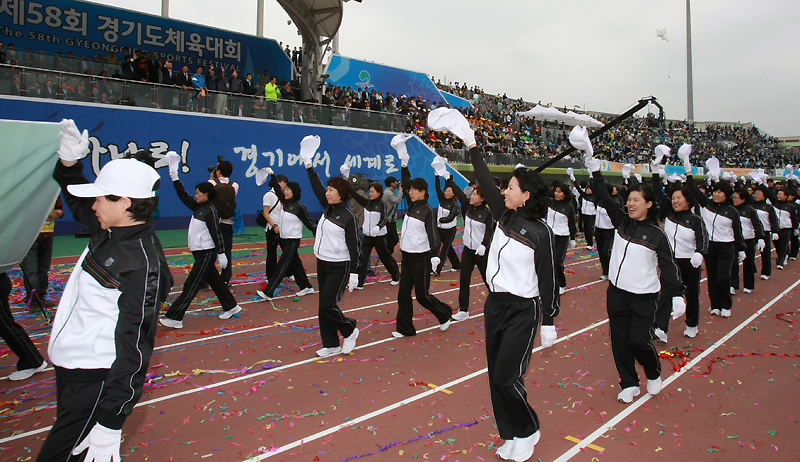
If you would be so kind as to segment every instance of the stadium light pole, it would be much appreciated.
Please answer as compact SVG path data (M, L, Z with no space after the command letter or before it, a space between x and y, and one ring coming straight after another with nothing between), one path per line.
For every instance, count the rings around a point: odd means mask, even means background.
M169 0L162 0L161 9L161 16L164 18L169 18Z
M690 0L686 0L686 23L687 45L687 118L690 122L694 121L693 104L693 88L692 65L691 34Z
M264 0L257 0L257 29L256 34L259 38L264 36L263 32L264 22Z

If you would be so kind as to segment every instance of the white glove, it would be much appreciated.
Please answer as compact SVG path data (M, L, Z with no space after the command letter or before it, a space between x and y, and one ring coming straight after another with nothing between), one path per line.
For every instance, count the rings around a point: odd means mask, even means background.
M300 151L299 155L303 162L307 165L312 163L312 160L318 149L320 145L321 141L320 137L316 135L309 135L304 137L300 144Z
M681 181L681 177L675 174L668 176L667 178L669 182L673 183L677 181Z
M747 180L745 176L740 176L740 180L742 183L746 183Z
M229 261L228 263L227 257L224 253L220 253L219 255L218 253L218 261L221 269L225 269L228 265Z
M635 178L636 178L639 183L642 183L642 178L641 174L637 173L634 173Z
M686 304L684 298L681 296L677 296L672 298L672 310L671 315L673 319L676 319L684 314L686 310Z
M660 164L663 158L669 156L670 152L670 148L664 144L656 146L655 151L655 159L651 164L656 165Z
M477 256L484 256L486 251L486 247L484 245L480 245L476 250L475 252Z
M687 181L687 177L684 173L683 175L680 175L680 179L682 183L685 183Z
M170 178L174 181L179 180L179 170L181 158L177 153L173 151L169 151L165 156L168 163L168 167Z
M629 179L630 177L630 173L633 169L635 165L629 164L625 164L622 168L622 175L624 179Z
M72 455L78 456L85 451L87 451L85 462L94 462L92 461L105 462L110 461L117 462L121 462L120 448L122 437L122 431L110 429L98 423L96 423L89 433L80 444L77 445L72 452Z
M540 334L542 347L547 348L553 346L557 338L557 334L556 330L554 326L550 326L542 325Z
M681 160L685 168L686 173L690 173L691 171L690 155L692 151L692 145L688 144L684 144L679 148L678 155L679 159Z
M463 141L468 148L476 144L474 135L474 131L470 128L469 123L463 115L458 110L442 107L431 111L428 115L428 127L436 131L448 131Z
M431 265L433 270L435 271L438 267L441 261L439 257L432 257L431 260Z
M515 165L514 170L516 170L520 168L527 169L527 168L528 167L521 163L519 163Z
M351 292L358 286L358 280L359 278L357 273L350 273L348 284L348 291Z
M794 236L800 236L800 229L795 229L794 232Z
M596 159L592 157L590 158L586 158L584 161L585 165L590 173L592 173L600 170L601 166L601 162L597 159Z
M772 236L772 241L776 241L779 240L779 235L776 233L772 233L771 238Z
M452 175L448 172L450 171L445 170L441 176L446 180L449 180L451 176Z
M738 254L738 260L740 263L743 262L746 257L746 253L743 251L739 251Z
M370 236L377 236L380 231L380 227L378 226L374 226L370 231Z
M593 157L593 150L587 129L578 125L574 127L569 136L569 141L574 148L579 150L584 151L584 160Z
M436 155L433 160L431 164L436 176L444 176L444 172L446 172L446 161L443 157Z
M790 164L787 164L785 167L786 175L787 179L794 171L794 165Z
M274 170L268 167L264 168L260 169L256 172L255 177L257 186L260 186L264 184L269 176L270 175L274 174Z
M391 142L391 146L395 149L401 162L402 166L407 166L410 157L405 144L408 139L412 137L412 135L404 134L398 134L393 137Z
M696 252L691 255L690 260L690 264L695 268L696 268L700 267L703 262L703 258L702 254Z
M569 242L569 246L570 248L574 248L578 245L577 244L576 240L570 240Z
M730 172L724 172L722 175L722 179L727 181L735 183L736 182L736 178L735 174L731 174Z
M58 152L59 158L65 161L72 162L77 161L85 157L89 154L88 130L84 129L82 133L80 132L72 119L62 119L61 123L60 146Z
M659 168L658 173L661 178L664 179L667 177L667 173L665 167L663 166L659 166Z
M766 245L765 241L763 239L759 239L757 242L756 247L759 252L763 252L764 248L765 250Z
M570 168L567 168L567 173L571 181L575 182L576 180L575 181L574 171L572 167L568 167Z
M350 173L350 168L351 167L346 164L342 164L340 167L340 173L344 179L349 179Z
M756 172L750 172L748 175L754 182L758 184L762 184L762 178L760 173Z

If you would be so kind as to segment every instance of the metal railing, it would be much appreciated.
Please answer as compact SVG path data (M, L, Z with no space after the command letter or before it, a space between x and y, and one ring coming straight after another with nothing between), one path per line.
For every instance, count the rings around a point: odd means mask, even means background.
M537 167L542 165L550 159L547 157L538 157L508 153L488 153L484 153L487 164L492 165L516 165L520 163L528 167ZM442 148L437 148L436 151L440 156L447 158L449 163L461 163L470 164L470 160L469 151L465 149L458 150ZM585 167L582 161L577 159L571 159L569 160L561 160L553 164L551 168L564 168L583 169Z
M132 81L102 76L20 66L0 65L0 94L60 100L78 101L105 104L153 108L189 112L197 112L264 119L368 129L395 132L406 131L406 115L284 100L269 100L261 96L243 95L213 91L200 92L190 88L185 90L180 87L153 83Z

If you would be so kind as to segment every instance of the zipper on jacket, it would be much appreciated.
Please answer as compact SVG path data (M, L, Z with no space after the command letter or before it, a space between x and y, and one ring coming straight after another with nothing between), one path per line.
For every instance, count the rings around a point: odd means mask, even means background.
M497 262L497 266L498 268L496 272L492 277L491 282L492 282L492 286L494 286L494 281L497 275L499 274L500 270L500 257L502 252L508 244L509 243L511 239L506 235L506 236L507 241L503 245L498 251Z
M629 240L626 240L626 244L625 248L623 252L623 256L618 267L617 273L618 272L616 280L614 284L615 287L618 287L618 283L621 273L621 267L625 260L627 253L628 248L631 243Z

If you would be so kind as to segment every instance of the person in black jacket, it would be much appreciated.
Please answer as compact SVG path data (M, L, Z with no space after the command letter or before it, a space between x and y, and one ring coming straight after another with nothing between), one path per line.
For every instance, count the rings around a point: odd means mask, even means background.
M793 202L789 201L790 192L788 188L780 188L775 195L770 194L769 198L776 212L779 229L777 230L778 238L776 245L777 256L776 259L776 268L782 271L787 264L790 251L790 246L791 236L797 233L799 223L797 211Z
M766 247L764 230L761 222L755 209L750 205L752 201L749 193L743 187L738 187L734 190L733 197L733 204L739 213L745 247L745 258L743 262L743 293L751 293L754 288L755 276L757 270L755 262L755 256L757 249L760 253ZM732 295L740 288L738 261L734 261L731 270L731 293Z
M470 302L470 289L473 270L476 265L485 284L486 282L487 251L492 239L494 228L494 221L491 210L488 208L480 186L473 188L471 196L467 198L465 194L452 179L448 177L447 187L451 188L461 205L462 214L464 221L463 244L459 290L459 311L453 315L453 319L458 321L467 319Z
M438 267L433 268L435 275L440 275L446 259L449 258L451 265L451 271L457 271L462 267L458 255L452 245L457 231L457 219L460 209L452 188L446 186L443 192L441 188L440 175L435 175L435 184L439 205L437 209L437 228L441 244L441 248L438 252L438 256L440 260Z
M162 325L173 328L183 328L182 320L186 311L203 284L207 282L219 300L223 310L220 319L228 319L242 310L217 270L215 261L219 261L222 270L230 263L225 255L222 235L219 225L219 215L213 204L216 193L215 187L211 183L205 182L199 183L196 187L194 198L188 194L178 176L177 167L170 173L176 193L181 201L193 212L188 231L188 246L195 260L183 286L183 290L167 311L164 318L158 319Z
M765 248L760 252L762 261L761 270L761 280L768 280L771 275L772 267L771 263L772 259L771 254L773 241L777 241L779 237L778 233L779 225L775 209L767 200L770 194L766 186L758 184L754 186L754 191L752 196L755 201L752 206L756 211L763 227L765 235Z
M49 357L55 367L58 411L57 417L37 457L38 461L68 460L87 451L99 460L119 460L123 425L141 396L156 336L158 311L172 288L173 280L161 246L153 228L152 215L158 201L154 194L161 182L156 170L141 162L131 159L112 160L103 167L94 183L89 183L82 172L82 160L89 152L88 131L80 133L72 120L63 120L58 162L53 174L75 219L85 225L92 237L69 278L54 320L48 351Z
M555 271L558 282L560 295L564 293L566 288L566 278L564 272L564 263L568 246L575 247L575 242L577 231L575 217L575 213L571 203L573 198L569 186L562 184L557 184L554 190L554 198L548 200L547 224L553 230L554 238ZM601 240L600 235L598 232L597 237L599 246Z
M373 247L384 266L391 276L391 285L399 285L400 274L398 266L387 243L387 233L388 215L386 211L386 206L382 199L383 193L383 186L378 183L373 183L368 188L369 199L357 194L350 196L363 207L364 220L362 225L363 237L361 252L361 259L359 263L359 279L357 289L363 289L366 276L366 272Z

